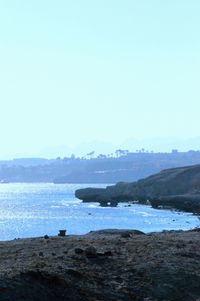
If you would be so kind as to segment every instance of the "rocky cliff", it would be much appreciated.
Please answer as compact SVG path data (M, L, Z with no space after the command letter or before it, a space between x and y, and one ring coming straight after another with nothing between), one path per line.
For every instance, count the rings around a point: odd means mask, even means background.
M92 188L80 189L75 192L76 197L86 202L97 201L103 204L111 203L111 204L119 202L136 201L140 203L145 203L149 200L153 207L168 206L185 211L200 212L200 165L195 165L193 166L176 168L164 170L159 173L136 182L130 183L120 182L113 186L109 186L104 189Z

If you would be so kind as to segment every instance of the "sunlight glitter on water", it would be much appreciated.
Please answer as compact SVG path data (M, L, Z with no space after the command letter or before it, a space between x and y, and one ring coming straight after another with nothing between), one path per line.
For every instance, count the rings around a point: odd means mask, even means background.
M147 232L176 229L190 229L199 226L200 222L198 217L188 213L183 213L167 210L157 210L147 206L135 204L128 207L126 203L120 203L118 207L100 207L98 203L83 203L74 197L74 191L79 188L83 188L89 186L97 186L97 185L78 185L69 184L60 185L48 184L12 184L0 185L0 240L14 239L15 238L42 236L45 234L52 235L57 235L59 228L65 228L69 234L83 234L93 230L109 228L130 229L136 229ZM107 185L98 185L100 187L104 187Z

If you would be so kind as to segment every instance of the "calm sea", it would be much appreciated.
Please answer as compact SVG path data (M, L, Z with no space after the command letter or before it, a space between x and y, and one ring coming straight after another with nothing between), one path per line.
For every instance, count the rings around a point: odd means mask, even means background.
M79 188L97 186L97 185L48 184L20 184L0 184L0 240L8 240L18 238L41 236L46 234L51 235L57 235L59 229L66 229L69 234L83 234L93 230L108 228L121 228L138 229L146 232L157 231L165 229L189 229L200 225L199 218L190 214L166 210L157 210L153 209L149 206L137 205L132 205L128 208L126 204L120 204L115 208L102 208L96 203L83 203L74 197L74 191ZM103 187L107 185L98 185L98 187Z

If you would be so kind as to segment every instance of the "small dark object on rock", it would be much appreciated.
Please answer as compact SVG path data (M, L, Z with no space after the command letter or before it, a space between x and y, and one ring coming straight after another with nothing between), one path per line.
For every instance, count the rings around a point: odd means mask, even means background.
M43 252L39 252L39 256L44 256Z
M52 256L56 256L56 253L52 252Z
M83 249L79 248L75 248L74 252L76 253L74 254L81 254L85 251Z
M49 239L49 236L48 235L44 235L44 239Z
M58 236L63 236L61 237L66 236L66 230L59 230L59 232Z
M89 248L88 246L85 250L85 255L88 257L96 257L97 256L97 252L95 247L91 246Z

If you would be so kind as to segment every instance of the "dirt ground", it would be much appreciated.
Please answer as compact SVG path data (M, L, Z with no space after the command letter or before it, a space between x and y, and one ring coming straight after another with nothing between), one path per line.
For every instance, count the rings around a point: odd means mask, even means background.
M138 231L122 230L105 230L93 232L83 236L48 237L42 238L19 239L0 243L0 300L15 301L52 301L64 300L77 301L151 301L155 300L188 301L200 301L200 229L188 231L173 231L158 233L153 233L146 235Z

